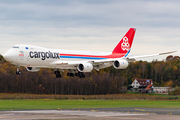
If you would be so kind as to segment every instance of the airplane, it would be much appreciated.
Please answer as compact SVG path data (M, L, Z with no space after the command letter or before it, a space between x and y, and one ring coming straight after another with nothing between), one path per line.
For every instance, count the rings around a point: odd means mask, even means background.
M94 69L98 71L101 69L106 68L112 66L116 69L126 69L128 66L129 62L133 62L137 58L149 57L163 55L172 53L177 51L166 52L157 54L144 55L140 56L130 56L129 53L130 53L132 44L136 29L131 27L128 31L113 50L112 52L100 52L84 51L70 50L52 49L31 45L27 45L23 44L15 45L3 55L4 59L10 63L16 65L17 69L16 74L20 76L21 72L19 69L20 66L24 66L29 72L37 72L42 68L54 68L55 70L54 72L57 78L61 78L61 74L60 71L69 70L68 74L66 75L72 77L76 76L81 78L85 78L84 72L90 72Z

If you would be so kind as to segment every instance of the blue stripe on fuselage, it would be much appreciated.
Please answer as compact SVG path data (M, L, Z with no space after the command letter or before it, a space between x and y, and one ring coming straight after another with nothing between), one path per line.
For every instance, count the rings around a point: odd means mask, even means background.
M108 59L106 58L101 58L91 57L87 57L75 56L60 56L60 58L69 58L82 59L94 59L98 60L103 59Z

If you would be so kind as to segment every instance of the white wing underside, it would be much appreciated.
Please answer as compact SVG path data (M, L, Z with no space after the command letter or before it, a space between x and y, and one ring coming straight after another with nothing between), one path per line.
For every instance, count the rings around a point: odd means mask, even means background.
M177 51L170 51L172 52L167 52L156 54L143 55L139 56L133 56L118 58L109 59L101 60L95 60L79 61L60 61L62 60L55 61L49 64L56 66L57 68L60 67L68 67L66 66L73 68L77 68L78 65L82 63L87 63L87 62L92 64L94 68L94 69L98 70L104 68L112 66L114 61L122 59L123 60L127 60L128 62L132 62L136 60L134 59L140 58L144 58L158 56L162 55L169 54L176 52Z

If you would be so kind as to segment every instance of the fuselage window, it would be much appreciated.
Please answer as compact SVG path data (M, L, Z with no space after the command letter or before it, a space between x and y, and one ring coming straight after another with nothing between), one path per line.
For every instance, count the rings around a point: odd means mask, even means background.
M18 46L14 46L11 48L20 48Z

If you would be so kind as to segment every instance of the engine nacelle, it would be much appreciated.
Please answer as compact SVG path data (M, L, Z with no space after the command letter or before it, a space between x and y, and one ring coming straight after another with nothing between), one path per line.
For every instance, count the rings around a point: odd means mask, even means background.
M113 66L114 68L119 69L126 69L127 68L129 63L125 60L116 60L115 62L114 60Z
M30 67L26 67L27 71L32 72L37 72L42 68Z
M78 71L83 72L91 72L93 69L93 65L90 63L82 63L77 66Z

